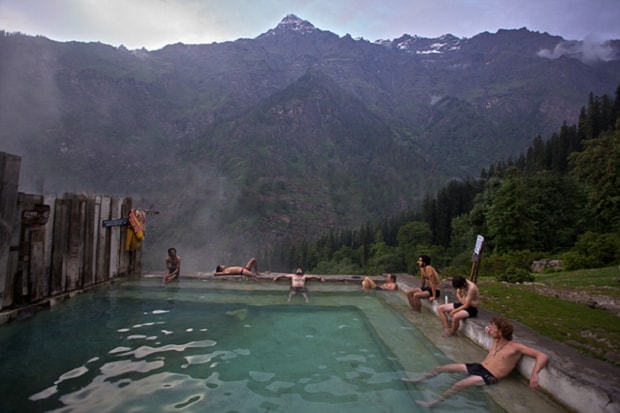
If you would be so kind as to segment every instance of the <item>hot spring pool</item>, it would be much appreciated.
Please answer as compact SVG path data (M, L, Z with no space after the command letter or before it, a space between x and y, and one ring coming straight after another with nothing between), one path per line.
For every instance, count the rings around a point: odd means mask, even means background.
M389 292L364 292L356 285L308 283L310 303L305 305L301 296L293 297L291 304L286 303L288 284L267 282L182 280L161 289L156 278L126 281L87 292L26 320L16 321L0 328L0 411L5 412L235 412L335 412L407 412L428 410L415 404L417 399L430 400L447 388L454 380L428 382L417 386L399 381L401 377L415 375L449 360L395 309ZM462 392L432 410L436 412L500 412L505 411L479 390Z

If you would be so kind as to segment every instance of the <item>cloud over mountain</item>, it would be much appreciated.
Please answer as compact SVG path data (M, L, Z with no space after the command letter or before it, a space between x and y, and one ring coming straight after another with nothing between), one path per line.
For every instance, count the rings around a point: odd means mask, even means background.
M538 56L550 59L557 59L561 57L566 57L578 59L585 63L590 64L601 62L607 62L620 59L620 55L618 52L618 46L614 47L614 43L620 43L620 41L611 41L599 42L591 38L587 38L583 41L564 41L559 43L552 49L542 49L538 52Z

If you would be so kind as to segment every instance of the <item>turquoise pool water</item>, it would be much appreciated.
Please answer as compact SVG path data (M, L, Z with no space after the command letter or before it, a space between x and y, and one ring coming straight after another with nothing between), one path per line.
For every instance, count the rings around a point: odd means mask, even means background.
M415 400L433 398L455 380L430 381L417 386L399 381L401 377L422 372L449 360L393 308L388 292L361 292L358 286L315 284L309 286L310 304L305 304L300 296L293 297L291 305L286 303L288 288L285 284L187 280L160 289L158 280L144 279L103 287L75 297L47 311L0 328L1 359L0 364L0 411L5 412L277 412L411 412L429 410L415 405ZM434 412L503 412L483 391L465 391L435 408Z

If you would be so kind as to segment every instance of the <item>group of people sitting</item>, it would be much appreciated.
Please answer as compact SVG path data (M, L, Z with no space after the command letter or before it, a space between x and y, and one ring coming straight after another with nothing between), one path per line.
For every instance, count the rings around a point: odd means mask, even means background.
M469 376L456 383L435 400L417 402L423 406L432 407L465 387L495 384L513 370L523 355L534 358L535 362L530 378L530 388L539 389L538 373L546 366L548 358L544 353L519 343L512 341L513 325L509 320L503 317L494 317L484 330L494 340L483 363L454 363L440 366L416 379L403 378L402 381L416 383L443 373L461 373ZM477 285L461 276L454 276L452 282L457 301L449 302L447 294L443 303L436 307L444 329L442 336L447 337L456 335L462 319L477 316L480 303L480 293ZM431 265L431 258L426 255L420 255L417 262L420 269L420 286L407 291L406 296L414 312L421 312L422 300L427 299L432 302L440 299L441 295L439 274ZM397 290L396 276L388 273L385 283L379 286L368 276L363 280L362 287L368 289Z
M477 315L480 302L480 295L477 285L461 276L455 276L452 280L452 285L455 290L457 301L450 303L446 294L444 304L439 305L437 310L444 328L443 337L455 335L460 325L460 320ZM417 261L421 277L420 286L407 291L406 295L410 305L415 312L421 312L422 299L427 299L431 302L438 300L441 296L439 275L431 265L431 258L427 255L421 255ZM367 289L379 289L392 291L398 289L396 282L396 276L392 274L387 274L386 282L379 286L369 276L362 281L362 288Z
M481 363L453 363L439 366L415 379L403 378L404 382L417 383L442 373L461 373L468 376L458 381L436 399L429 401L417 401L419 405L432 407L466 387L489 385L495 384L513 370L523 355L535 358L535 363L530 376L530 388L539 389L539 373L547 364L548 359L547 355L537 350L512 340L513 326L509 320L503 317L494 317L484 331L494 340L486 357ZM455 336L462 319L469 317L476 317L480 303L480 294L477 285L461 276L452 277L452 285L455 290L457 301L449 304L446 294L445 302L436 308L444 328L443 337ZM422 254L417 261L421 277L420 287L410 289L405 293L413 311L421 312L422 300L427 299L432 302L441 298L439 274L431 265L431 258ZM273 277L273 283L285 277L291 280L288 301L299 292L309 302L305 281L315 279L325 283L324 277L307 275L298 267L294 274L284 274ZM233 275L243 275L257 280L259 273L257 260L252 257L244 267L217 265L214 276ZM163 285L179 276L181 259L177 256L175 248L169 248L166 263L166 272L162 280ZM363 279L362 284L363 289L375 289L393 291L398 289L396 274L388 274L385 283L379 286L370 276Z

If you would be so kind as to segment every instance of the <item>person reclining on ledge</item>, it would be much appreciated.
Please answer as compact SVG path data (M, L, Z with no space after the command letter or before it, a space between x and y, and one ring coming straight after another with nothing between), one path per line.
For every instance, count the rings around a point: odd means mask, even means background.
M402 378L401 381L417 383L442 373L461 373L469 376L457 382L437 399L427 402L418 400L417 403L422 406L432 407L463 389L472 386L479 386L496 384L501 379L508 375L515 367L523 355L534 358L535 363L530 376L530 388L534 390L539 389L539 372L547 365L548 356L544 353L520 343L512 341L513 325L509 320L503 317L494 317L485 329L486 334L493 338L493 342L486 357L482 363L456 363L439 366L417 379Z
M398 285L396 283L396 276L391 274L387 274L387 281L378 287L374 280L369 277L365 277L362 283L362 288L367 289L386 290L393 291L398 289Z
M246 276L251 277L256 280L256 277L260 274L257 266L257 262L256 258L251 258L248 262L244 267L234 266L230 266L218 265L215 270L214 276L233 275L242 275ZM255 272L250 271L254 267Z

